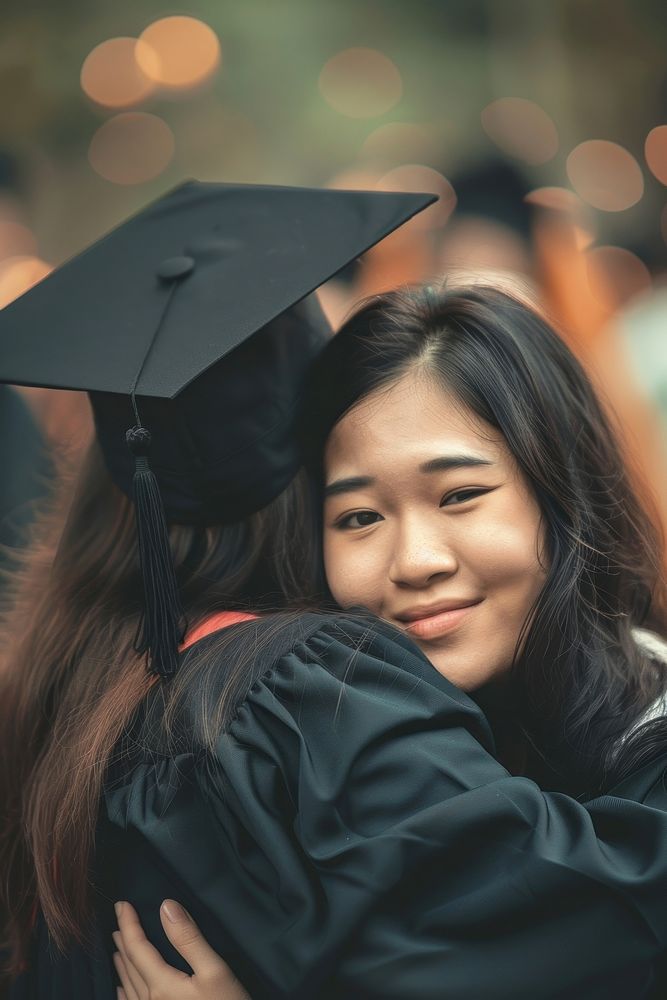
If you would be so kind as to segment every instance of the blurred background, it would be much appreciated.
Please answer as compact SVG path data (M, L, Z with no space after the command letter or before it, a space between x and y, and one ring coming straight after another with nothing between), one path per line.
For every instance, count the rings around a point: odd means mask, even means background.
M128 215L187 177L217 181L436 191L441 201L354 265L322 291L324 306L336 324L361 296L401 283L481 276L513 285L546 311L592 374L618 421L638 486L667 523L667 9L664 0L265 0L190 0L173 9L156 0L4 0L0 24L0 308ZM89 430L86 402L72 394L23 389L23 398L41 433L56 446L79 448Z

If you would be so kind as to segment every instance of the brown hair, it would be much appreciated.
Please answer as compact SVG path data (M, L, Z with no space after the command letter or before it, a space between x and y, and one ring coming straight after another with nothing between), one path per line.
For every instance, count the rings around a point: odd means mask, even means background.
M10 955L10 973L17 974L23 963L38 902L54 942L62 949L71 938L85 942L85 927L91 911L89 872L103 779L117 743L157 678L149 675L133 647L141 615L141 583L133 506L108 477L97 443L91 446L78 477L62 475L50 501L34 524L33 539L11 579L11 599L3 617L0 668L0 798L4 812L0 845L0 904ZM303 602L319 573L315 526L308 532L313 514L302 473L270 506L237 524L211 527L171 525L169 538L188 623L193 626L216 611L234 609L271 610Z

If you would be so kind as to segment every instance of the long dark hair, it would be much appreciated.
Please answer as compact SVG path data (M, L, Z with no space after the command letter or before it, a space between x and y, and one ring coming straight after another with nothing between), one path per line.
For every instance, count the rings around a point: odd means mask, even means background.
M22 566L9 579L14 594L3 619L0 670L0 806L2 813L0 840L0 912L13 975L19 971L27 955L28 939L38 903L55 944L63 949L71 938L85 942L92 902L89 882L96 823L103 781L135 713L157 683L133 648L143 603L134 508L110 480L97 444L93 444L77 479L63 474L51 500L34 525L34 539L24 554ZM272 611L303 603L316 585L319 557L309 489L302 472L271 505L240 523L210 527L171 525L170 541L185 612L191 627L218 610L241 609ZM185 675L163 692L167 702L182 698ZM246 665L241 659L231 670L230 679Z
M667 718L660 718L622 739L667 687L667 667L635 642L632 629L645 621L652 608L665 607L661 569L662 541L634 493L612 427L584 371L558 335L535 310L503 290L479 285L451 290L416 289L384 294L369 301L350 318L319 358L311 383L309 446L312 456L321 456L326 438L336 421L361 398L417 368L426 369L475 414L500 431L537 497L545 525L549 560L547 580L519 638L511 676L512 716L533 764L529 775L577 796L600 793L657 752L667 750Z

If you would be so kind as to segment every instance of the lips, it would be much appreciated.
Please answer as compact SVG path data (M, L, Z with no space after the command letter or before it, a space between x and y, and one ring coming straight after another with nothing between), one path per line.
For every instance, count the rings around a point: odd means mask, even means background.
M481 598L476 600L443 602L430 607L414 608L395 616L405 631L415 638L428 639L434 639L442 637L455 629L472 613L474 608L481 603Z
M424 620L428 618L452 611L454 611L473 606L479 603L481 599L451 599L448 601L443 601L433 605L427 606L420 606L397 613L393 616L400 621L407 622L412 622Z

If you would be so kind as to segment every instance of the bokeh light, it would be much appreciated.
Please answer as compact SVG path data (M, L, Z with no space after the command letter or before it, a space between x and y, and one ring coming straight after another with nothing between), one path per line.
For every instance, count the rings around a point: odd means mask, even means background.
M438 247L438 273L445 273L461 281L470 280L482 276L491 281L501 274L517 277L531 273L531 256L523 236L505 224L487 217L461 214L458 218L455 214Z
M545 111L535 102L521 98L506 97L496 100L487 105L481 113L481 122L485 132L503 152L532 165L543 164L552 159L558 151L559 141L557 130L553 121Z
M569 181L581 198L597 209L612 212L622 211L631 207L641 199L644 189L643 175L639 164L629 151L616 143L604 140L587 140L576 146L568 156L566 167Z
M558 186L544 186L533 190L525 197L525 201L536 206L575 215L582 210L583 204L581 200L572 190Z
M437 155L438 149L433 131L426 125L404 122L391 122L382 125L372 131L363 142L361 149L363 155L372 159L395 160L401 162L428 159L433 155Z
M560 213L568 217L571 222L577 248L581 250L589 246L596 237L596 230L590 215L590 211L581 199L571 190L557 186L545 186L531 191L525 198L526 202L537 207Z
M320 92L328 104L337 112L350 118L367 118L379 116L393 108L402 97L403 87L400 74L394 63L384 54L374 49L360 47L350 48L340 52L329 60L322 69L319 79Z
M444 226L456 205L456 195L450 182L438 171L425 165L409 164L394 168L382 176L376 184L377 190L433 193L439 195L439 200L413 218L407 225L414 229L431 229Z
M145 47L137 50L137 62L147 77L163 87L176 89L196 87L214 74L220 65L221 57L220 42L214 30L197 18L179 15L161 18L148 26L139 36Z
M667 125L661 125L652 129L647 136L645 143L645 156L648 167L657 179L662 183L667 185Z
M145 72L144 67L152 67L153 75L159 67L156 54L144 41L129 37L116 37L103 42L94 48L83 63L80 76L81 87L88 97L95 102L106 107L121 108L136 105L151 95L155 88L154 80Z
M337 190L368 191L376 188L385 171L369 166L354 166L336 173L327 182L326 186Z
M595 298L603 304L613 303L614 307L620 307L636 296L650 290L652 283L650 273L644 263L632 252L624 248L616 246L600 246L586 252L587 275L591 291Z
M99 175L113 183L127 185L142 183L156 177L167 167L173 156L175 143L172 131L162 119L154 115L140 112L130 112L117 115L106 122L97 130L90 143L88 154L90 164Z
M37 244L34 236L27 226L14 220L0 219L0 259L16 256L34 256L37 252Z
M49 274L52 268L47 262L34 255L17 255L6 259L0 262L0 308L3 308Z

